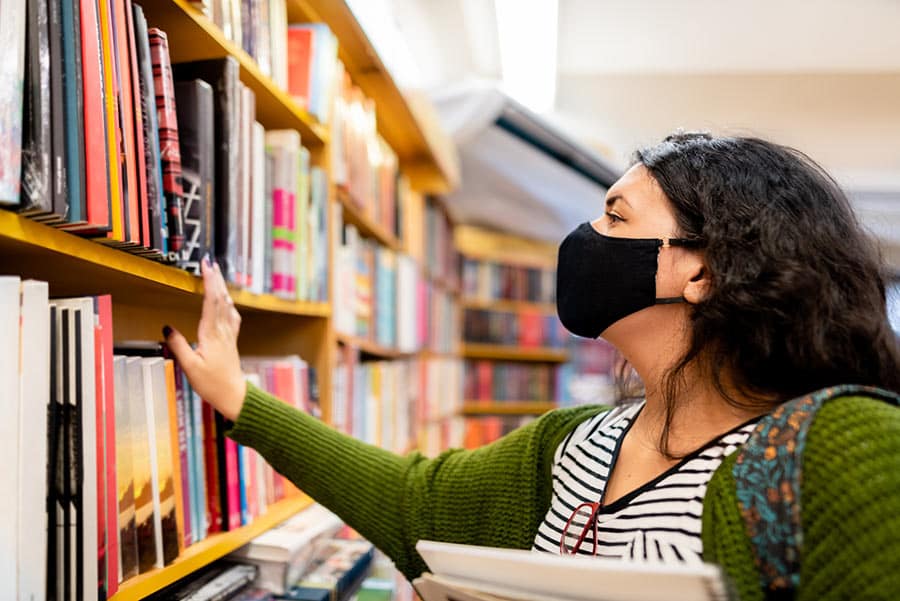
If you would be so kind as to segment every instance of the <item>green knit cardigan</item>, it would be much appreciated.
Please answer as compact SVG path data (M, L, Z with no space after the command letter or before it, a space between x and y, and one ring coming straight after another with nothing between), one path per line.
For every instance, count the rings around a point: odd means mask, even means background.
M242 410L229 435L239 443L257 449L272 466L321 504L329 508L391 558L407 578L413 579L427 569L414 546L421 539L528 550L550 504L552 459L557 446L575 426L607 408L594 406L554 410L488 446L475 450L449 450L432 459L415 452L402 457L338 433L326 425L250 385ZM804 452L801 517L803 528L800 579L797 600L900 599L900 409L864 396L841 397L823 406L809 429ZM705 560L721 565L733 582L742 601L765 598L737 500L732 472L736 453L725 460L710 480L703 506L702 533Z

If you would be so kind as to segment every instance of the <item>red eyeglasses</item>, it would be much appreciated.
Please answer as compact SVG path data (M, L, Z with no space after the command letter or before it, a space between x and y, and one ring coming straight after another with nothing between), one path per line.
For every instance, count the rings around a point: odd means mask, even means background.
M586 503L577 506L564 527L560 544L560 555L573 555L578 554L585 543L592 545L591 554L596 556L598 535L597 516L602 506L600 502Z

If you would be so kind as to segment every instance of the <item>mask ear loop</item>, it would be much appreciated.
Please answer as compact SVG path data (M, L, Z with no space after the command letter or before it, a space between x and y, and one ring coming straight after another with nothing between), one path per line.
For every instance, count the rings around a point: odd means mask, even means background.
M664 238L660 240L661 244L660 247L667 247L698 248L704 248L705 242L699 239L675 238ZM686 299L682 296L677 297L668 297L655 299L655 304L660 305L687 303Z

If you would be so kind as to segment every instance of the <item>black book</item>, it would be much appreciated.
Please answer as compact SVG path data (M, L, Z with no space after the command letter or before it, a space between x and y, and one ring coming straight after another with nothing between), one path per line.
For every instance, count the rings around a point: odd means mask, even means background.
M237 253L237 215L239 198L238 179L240 164L239 150L240 134L238 112L240 104L239 65L233 57L176 64L172 66L175 81L202 79L214 89L215 147L215 163L214 254L227 281L235 281Z
M71 356L69 367L71 371L70 377L74 382L74 395L70 399L69 416L70 440L69 457L69 483L71 523L71 537L72 547L70 552L75 561L74 572L71 576L73 590L77 596L85 589L84 582L84 517L83 506L84 456L82 450L82 408L83 404L82 359L82 336L94 334L82 331L82 319L81 310L74 309L70 313L72 335L69 341ZM97 561L96 555L86 560Z
M70 309L61 308L61 360L62 394L61 416L62 428L62 452L59 477L61 481L60 510L61 515L58 515L57 527L61 529L62 550L61 589L64 599L71 599L73 592L72 555L74 543L72 535L73 530L71 506L72 492L72 480L71 475L72 453L71 403L72 377L72 322L74 318Z
M59 529L63 492L62 467L64 460L64 448L62 398L61 326L60 321L61 312L56 306L51 304L50 309L50 402L48 406L48 459L47 472L48 494L46 508L48 520L47 525L47 599L61 598L62 594L60 583L63 566L61 557L62 547Z
M48 0L48 27L50 68L49 72L50 88L51 165L50 169L53 213L63 219L67 218L69 210L66 141L66 131L63 90L63 74L62 17L61 0Z
M46 0L28 0L26 11L26 65L24 87L22 165L20 212L28 216L49 215L53 210L50 171L51 164L50 93L50 54L47 4Z
M196 79L188 81L180 81L175 84L176 105L179 122L179 138L182 172L184 229L185 239L183 266L199 275L201 261L205 254L213 252L214 246L213 232L215 227L215 155L213 151L215 146L214 96L212 87L206 81Z
M168 254L168 232L166 222L166 206L163 191L161 160L153 74L146 18L141 7L133 3L134 32L138 71L135 75L139 79L140 93L140 100L146 169L146 187L150 226L150 245L164 255Z

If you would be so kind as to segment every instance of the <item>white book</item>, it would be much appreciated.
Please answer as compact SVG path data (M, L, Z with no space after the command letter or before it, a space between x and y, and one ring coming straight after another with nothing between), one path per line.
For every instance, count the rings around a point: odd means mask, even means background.
M333 537L344 523L338 517L317 503L257 537L247 544L231 554L231 558L243 562L249 562L259 567L256 585L278 594L284 594L291 584L297 581L311 560L317 547L316 542Z
M174 501L172 481L173 473L171 438L169 430L168 403L166 388L165 359L155 357L142 359L143 388L147 423L148 428L147 435L149 443L151 493L152 497L156 562L155 567L160 568L166 564L166 549L168 530L174 527ZM164 524L165 518L172 516L173 524Z
M0 473L0 490L5 491L0 496L0 583L17 583L17 548L18 532L17 523L19 495L14 493L19 487L18 435L19 421L19 378L20 344L19 319L20 315L20 278L3 276L0 280L0 384L3 388L5 399L0 405L0 455L4 460L4 466Z
M46 501L48 492L46 474L34 473L35 465L45 464L48 451L47 415L50 398L50 315L47 283L33 280L21 282L21 358L19 412L19 465L18 564L18 600L37 601L46 598L46 571L48 546L45 534L47 523Z
M82 475L81 490L81 517L77 517L77 509L73 508L73 523L76 531L82 529L82 546L79 551L83 559L82 595L86 598L95 595L99 578L98 500L98 478L96 377L94 343L95 317L93 299L85 297L57 300L58 307L71 309L70 327L72 332L79 331L79 339L70 338L70 356L74 360L71 364L77 371L80 367L80 377L71 378L72 393L69 401L81 410L80 436L80 466ZM79 320L76 325L74 318L77 314ZM78 456L71 459L76 462ZM80 340L80 347L75 346Z
M266 203L266 166L265 143L265 128L258 122L253 123L253 146L252 195L250 249L251 264L250 269L250 290L257 294L262 294L264 290L266 227L265 213Z
M240 159L241 163L240 170L239 220L237 226L239 230L238 271L241 275L240 286L247 287L249 283L249 268L251 221L252 217L251 210L253 191L252 179L253 175L252 169L254 165L252 154L253 144L253 124L255 120L255 94L246 86L240 83Z
M432 571L413 581L423 601L497 601L502 600L535 601L655 601L662 599L676 599L680 601L723 601L729 598L722 569L712 564L689 565L666 565L605 559L585 556L561 556L522 550L502 549L425 541L418 541L416 548Z

